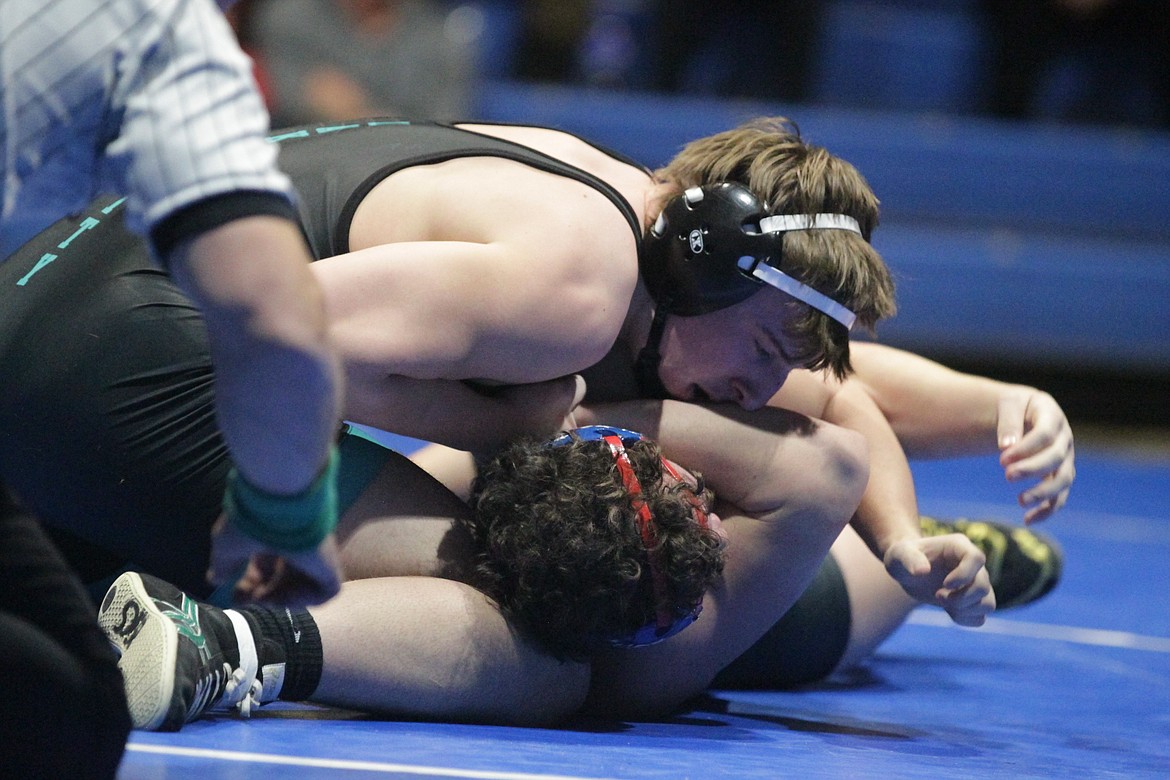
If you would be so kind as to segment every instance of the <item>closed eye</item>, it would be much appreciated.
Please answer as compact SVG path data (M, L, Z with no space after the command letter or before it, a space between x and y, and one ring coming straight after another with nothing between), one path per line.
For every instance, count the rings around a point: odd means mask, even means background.
M791 343L783 338L778 338L769 332L765 331L767 338L767 343L771 345L776 355L787 365L793 367L802 367L808 365L820 356L820 350L810 342L805 341L797 342L795 350L790 350Z
M822 353L819 347L811 343L806 342L800 345L796 355L794 355L790 365L797 366L806 367L812 364L821 358Z

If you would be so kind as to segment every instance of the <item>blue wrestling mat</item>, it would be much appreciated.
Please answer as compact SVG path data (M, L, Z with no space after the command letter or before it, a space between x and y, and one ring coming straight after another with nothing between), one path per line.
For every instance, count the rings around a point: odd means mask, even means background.
M288 705L267 706L248 722L227 716L191 724L178 734L134 733L119 778L177 780L219 778L473 778L479 780L698 778L1163 778L1170 775L1170 458L1129 455L1078 446L1078 476L1069 505L1043 529L1058 539L1066 554L1065 577L1055 593L1035 605L994 617L981 629L952 628L941 611L918 610L858 675L799 692L713 692L673 718L651 723L580 720L557 730L372 720L356 713ZM1013 492L990 459L914 464L923 512L936 515L1018 519Z

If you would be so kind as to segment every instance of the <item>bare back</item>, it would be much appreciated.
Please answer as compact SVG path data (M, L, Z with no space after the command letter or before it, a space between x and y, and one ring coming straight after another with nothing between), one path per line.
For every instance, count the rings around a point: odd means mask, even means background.
M614 344L625 321L638 281L637 236L616 202L587 181L553 173L516 160L485 154L402 168L378 182L360 202L348 229L350 252L313 263L313 269L324 290L333 334L347 368L348 407L375 415L377 407L407 408L404 394L426 391L416 383L403 391L404 380L472 380L485 384L518 384L538 382L582 371L602 359ZM463 129L517 143L573 166L611 186L629 204L639 225L645 222L645 205L653 182L645 170L611 156L572 135L549 129L498 125L462 125Z
M462 212L471 219L491 206L482 202L490 191L482 190L486 181L493 180L501 189L523 188L509 197L509 201L526 203L542 211L553 210L543 189L529 189L537 181L552 187L561 182L569 192L588 187L560 176L536 170L531 166L497 157L461 157L444 163L408 167L385 178L364 198L351 223L349 235L350 247L357 250L381 244L415 241L491 241L529 227L532 217L527 213L510 213L483 231L472 229L464 219L435 218ZM547 128L488 124L459 124L459 128L520 144L599 178L614 187L633 207L641 224L645 224L645 197L650 181L645 172L614 157L571 134ZM394 220L386 219L386 214L398 214Z

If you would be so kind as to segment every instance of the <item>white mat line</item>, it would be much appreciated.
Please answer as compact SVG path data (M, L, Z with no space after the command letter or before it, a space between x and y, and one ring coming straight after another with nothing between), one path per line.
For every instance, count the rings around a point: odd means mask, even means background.
M127 751L134 752L240 762L345 770L405 774L430 777L465 778L471 780L606 780L603 778L589 778L578 776L539 774L462 769L363 761L333 759L196 748L187 748L165 745L138 743L132 741L127 743Z
M1170 639L1120 631L1024 622L990 617L982 627L966 629L972 631L1062 641L1081 644L1139 650L1163 653L1170 653ZM917 610L909 616L908 622L912 624L937 627L962 628L954 624L944 612Z

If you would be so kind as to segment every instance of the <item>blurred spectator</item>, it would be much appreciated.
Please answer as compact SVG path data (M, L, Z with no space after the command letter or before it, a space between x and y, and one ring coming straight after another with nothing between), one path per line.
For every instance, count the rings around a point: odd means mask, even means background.
M824 3L820 0L652 0L655 69L653 87L660 90L792 102L806 101L809 97L820 37Z
M647 28L651 21L648 11L651 0L520 0L520 31L514 76L519 80L584 85L614 89L649 86Z
M1012 118L1036 118L1095 123L1121 123L1170 126L1170 3L1152 0L980 0L990 38L991 78L988 110L995 115Z
M580 80L578 61L584 39L592 18L594 2L590 0L521 0L520 30L515 62L515 77L522 81L572 83Z
M520 40L514 76L522 81L538 81L788 101L805 101L809 92L819 37L823 3L818 0L522 0Z
M259 0L239 0L235 4L226 9L224 13L236 36L242 50L253 58L253 69L258 88L270 113L272 109L272 91L267 74L263 66L262 58L258 57L255 47L254 24L254 11Z
M418 119L459 119L468 117L475 83L475 26L461 23L465 16L437 0L264 0L256 3L247 35L267 77L274 126L349 119L365 116L384 115Z

